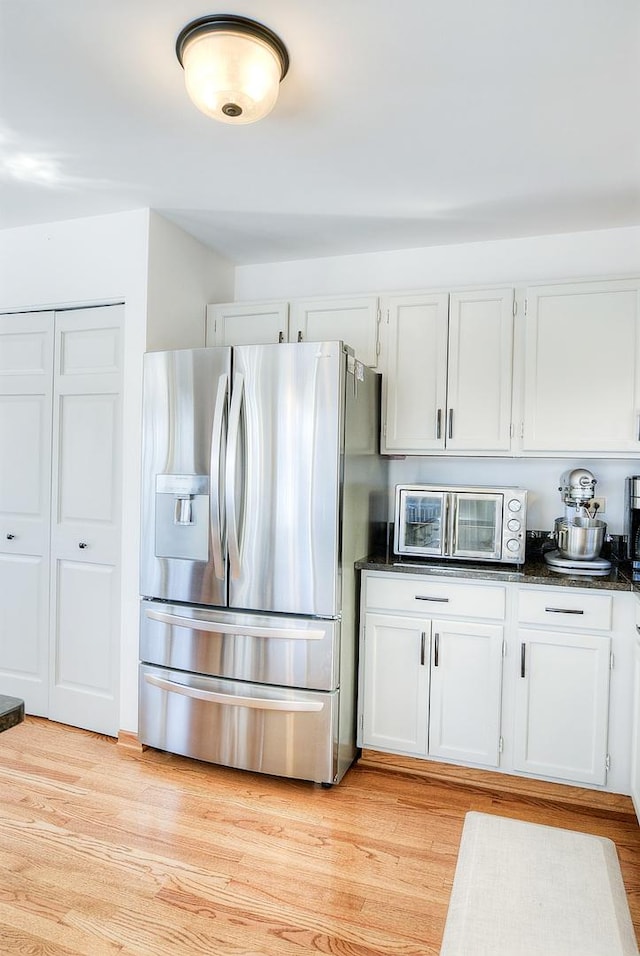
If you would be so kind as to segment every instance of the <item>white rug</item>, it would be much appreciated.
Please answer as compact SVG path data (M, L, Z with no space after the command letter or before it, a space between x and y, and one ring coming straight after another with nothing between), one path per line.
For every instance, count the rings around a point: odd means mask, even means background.
M532 824L471 811L466 816L440 956L637 956L638 951L615 847L611 840L563 829Z

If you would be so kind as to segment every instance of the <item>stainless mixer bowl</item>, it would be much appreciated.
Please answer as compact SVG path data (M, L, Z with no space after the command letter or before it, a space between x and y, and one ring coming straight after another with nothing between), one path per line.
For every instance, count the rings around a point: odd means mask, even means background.
M570 523L563 518L557 518L555 524L555 534L558 550L562 556L574 560L591 560L599 556L604 540L606 529L606 523L600 519L576 518Z

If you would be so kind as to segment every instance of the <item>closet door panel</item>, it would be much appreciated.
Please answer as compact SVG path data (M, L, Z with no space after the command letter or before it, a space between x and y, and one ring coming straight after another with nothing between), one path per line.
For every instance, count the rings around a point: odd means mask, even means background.
M56 349L55 354L52 507L52 548L51 717L62 722L113 735L118 733L119 587L121 486L121 383L123 307L115 306L56 314Z
M48 671L49 548L51 456L51 435L54 317L52 312L0 315L0 448L2 452L0 472L0 677L2 693L24 699L26 713L46 716L48 711Z

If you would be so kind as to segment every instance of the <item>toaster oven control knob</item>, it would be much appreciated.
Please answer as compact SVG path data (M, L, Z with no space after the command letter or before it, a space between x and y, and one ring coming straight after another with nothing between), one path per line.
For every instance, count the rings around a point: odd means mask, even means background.
M509 539L506 543L507 550L511 552L517 552L520 548L520 542L516 539Z
M516 513L520 511L522 506L521 502L517 499L511 499L508 503L508 509L511 511Z
M507 527L509 531L514 532L518 532L521 528L521 524L520 520L515 518L511 518L507 523Z

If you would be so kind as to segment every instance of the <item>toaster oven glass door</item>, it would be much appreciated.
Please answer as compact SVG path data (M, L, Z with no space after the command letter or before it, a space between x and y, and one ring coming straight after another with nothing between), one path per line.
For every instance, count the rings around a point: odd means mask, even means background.
M447 511L445 504L449 497L443 492L402 491L397 519L400 523L397 551L401 553L421 555L437 556L445 554Z
M458 493L453 496L451 524L452 530L450 554L454 557L465 558L500 559L501 555L503 502L502 495L490 494L474 494Z

